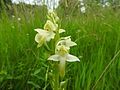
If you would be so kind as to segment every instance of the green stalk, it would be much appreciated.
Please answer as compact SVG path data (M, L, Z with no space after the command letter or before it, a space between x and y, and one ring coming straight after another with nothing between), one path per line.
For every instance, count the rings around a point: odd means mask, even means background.
M59 85L60 87L59 82L59 64L57 62L55 65L55 71L54 75L55 73L54 82L54 86L53 90L59 90ZM59 31L59 27L57 31L56 30L55 43L55 48L58 41L60 38ZM55 51L56 53L56 50Z

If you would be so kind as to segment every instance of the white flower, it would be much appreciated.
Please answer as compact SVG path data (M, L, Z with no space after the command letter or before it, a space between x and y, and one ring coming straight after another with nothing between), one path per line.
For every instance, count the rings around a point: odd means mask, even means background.
M12 14L12 18L15 18L14 14L13 16Z
M69 54L69 51L70 47L77 45L75 42L71 41L71 39L69 35L68 37L61 38L63 39L59 41L56 46L56 50L55 55L50 56L48 59L48 60L59 61L60 62L59 65L60 72L60 76L63 77L65 73L65 65L66 61L71 62L80 61L79 58L76 57L76 56Z
M50 31L40 29L36 29L34 30L38 32L35 37L35 41L38 43L37 47L40 47L45 43L51 40L52 39L54 39L55 33Z
M68 53L68 51L64 45L61 45L59 48L58 52L56 54L49 57L48 60L59 61L60 63L59 64L60 76L63 77L64 77L65 73L65 65L66 61L71 62L80 61L79 58L78 58L75 56Z
M79 4L82 6L84 6L84 3L82 2Z
M83 0L78 0L81 2L83 2Z
M104 4L109 7L111 5L109 4L111 3L107 2Z
M103 9L105 6L106 5L102 5Z
M58 61L62 62L60 61L66 61L71 62L80 61L79 58L73 55L67 53L67 54L64 55L58 54L53 55L48 58L48 60ZM64 54L64 53L63 52L63 54Z
M22 18L18 18L18 21L22 20L20 19Z
M63 29L59 29L59 33L62 33L66 31Z
M38 45L37 47L41 47L44 43L49 42L52 38L53 40L55 35L54 31L56 31L58 27L57 24L52 23L52 21L48 20L47 20L44 26L44 29L36 29L34 30L38 32L35 37L35 41L39 44Z
M81 12L84 13L86 12L86 8L84 6L80 8Z

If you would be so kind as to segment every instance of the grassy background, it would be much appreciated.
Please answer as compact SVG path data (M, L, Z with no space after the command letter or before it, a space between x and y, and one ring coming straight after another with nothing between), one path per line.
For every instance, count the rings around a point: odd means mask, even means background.
M0 16L0 90L8 90L6 89L14 90L42 90L45 86L46 81L45 78L46 71L49 66L49 62L47 60L47 54L44 47L37 49L37 44L34 40L36 33L34 30L36 28L43 28L46 21L46 17L47 11L45 7L37 7L31 6L27 7L23 5L18 7L13 5L12 11L9 12L5 10L3 10ZM65 35L71 35L72 40L79 44L71 49L71 54L75 55L79 57L81 61L79 64L78 62L72 63L67 63L66 74L65 78L69 79L67 87L67 90L91 90L102 73L109 63L120 49L120 9L114 11L111 7L107 8L97 7L96 8L88 7L87 13L83 14L78 11L75 13L68 13L64 12L64 9L57 9L58 14L61 19L61 25L66 31ZM105 72L104 74L97 84L95 90L120 90L120 55L118 54L114 61ZM51 90L49 84L46 90ZM18 18L22 18L19 22ZM12 15L16 16L13 19Z

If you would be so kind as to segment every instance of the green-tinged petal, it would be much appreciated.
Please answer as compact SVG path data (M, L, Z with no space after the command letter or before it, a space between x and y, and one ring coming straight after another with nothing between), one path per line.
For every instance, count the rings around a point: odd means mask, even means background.
M48 36L46 37L46 41L51 41L49 40L54 39L55 35L55 33L53 32L49 32Z
M39 29L35 29L35 31L37 31L39 35L39 37L42 36L40 37L45 37L46 40L46 36L47 38L50 32L45 30Z
M73 55L69 54L67 54L66 57L67 61L70 62L80 61L79 58Z
M41 39L43 37L39 34L36 34L35 39L35 40L38 44Z
M67 39L69 40L66 40L66 46L70 46L71 47L77 45L75 42L71 41L71 39Z
M37 28L38 29L34 29L36 32L41 33L45 31L45 30Z
M38 47L42 46L43 43L47 41L51 41L49 40L54 39L55 33L53 32L48 31L40 29L36 29L34 30L38 32L35 37L35 40L38 44L37 48Z
M61 41L62 40L70 39L71 37L72 36L68 36L66 37L61 37Z
M53 24L53 22L49 20L48 19L45 25L44 24L44 29L48 31L56 31L57 27L57 25L55 24Z
M43 29L36 28L38 29L34 29L36 32L40 33L41 29L42 31Z
M63 29L59 29L59 33L62 33L66 31Z
M39 32L37 35L36 33L35 40L38 44L37 47L41 47L45 41L45 37L40 35Z
M53 55L49 57L48 60L59 61L59 55Z
M42 46L44 42L40 42L39 44L38 42L37 48L41 47Z
M70 37L66 37L63 39L62 37L62 41L61 39L57 44L57 46L64 45L66 47L68 47L68 49L73 46L78 45L74 42L70 40L72 39Z

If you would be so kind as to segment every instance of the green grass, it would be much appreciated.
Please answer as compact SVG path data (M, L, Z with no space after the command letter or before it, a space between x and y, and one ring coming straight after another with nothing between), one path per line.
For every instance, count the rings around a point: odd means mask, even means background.
M76 42L77 46L71 49L71 54L75 55L79 57L81 61L73 63L67 63L65 79L69 79L67 87L67 90L90 90L92 89L102 73L104 74L100 79L96 85L94 89L97 90L119 90L120 86L120 55L118 54L110 65L104 73L103 72L104 70L120 49L120 21L119 19L120 11L114 11L110 8L102 9L104 8L97 8L97 10L92 11L92 8L90 8L86 14L77 13L74 15L66 15L58 10L58 14L61 18L61 25L67 32L62 36L71 35L72 40ZM13 11L11 14L7 14L6 11L2 11L0 18L0 90L8 90L6 89L14 90L42 90L45 86L46 81L45 78L46 71L50 64L47 60L47 53L44 47L37 49L37 44L34 40L36 33L34 30L36 28L43 28L43 26L46 21L46 13L47 13L46 9L38 7L29 7L29 9L23 6L19 9L15 6L13 6ZM50 84L48 85L46 90L51 90ZM14 19L11 15L15 15ZM21 18L20 22L17 18Z

